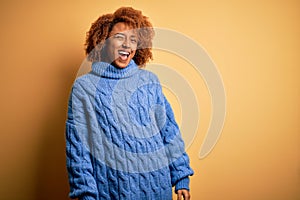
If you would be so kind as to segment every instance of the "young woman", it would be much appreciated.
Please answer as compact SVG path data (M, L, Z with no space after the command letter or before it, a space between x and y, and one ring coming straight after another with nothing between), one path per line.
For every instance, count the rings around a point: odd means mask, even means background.
M87 35L86 44L87 59L92 62L92 69L89 73L77 78L72 88L69 103L68 116L66 126L66 139L67 165L70 187L70 197L82 200L113 199L141 200L145 199L158 200L172 200L172 187L175 186L175 191L179 199L190 199L189 184L189 176L193 175L193 171L189 165L189 159L184 149L184 144L170 105L164 95L158 79L154 74L141 68L152 58L151 48L154 32L151 24L145 16L139 11L129 7L121 7L112 14L107 14L100 17L93 23Z

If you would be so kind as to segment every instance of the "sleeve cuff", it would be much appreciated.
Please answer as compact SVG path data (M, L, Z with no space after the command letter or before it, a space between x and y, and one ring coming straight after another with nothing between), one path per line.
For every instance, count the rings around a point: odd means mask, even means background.
M82 196L82 197L78 199L82 200L95 200L95 198L91 196Z
M189 190L189 181L190 183L189 177L186 177L178 181L175 185L175 192L177 193L178 190L183 189Z

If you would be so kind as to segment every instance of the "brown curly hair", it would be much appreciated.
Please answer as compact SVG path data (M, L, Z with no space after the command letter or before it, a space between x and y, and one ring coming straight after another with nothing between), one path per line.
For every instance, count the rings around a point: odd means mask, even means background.
M138 40L138 44L137 49L135 55L133 59L137 65L141 67L145 65L148 61L153 59L152 52L152 40L154 36L154 31L152 25L146 16L142 15L142 12L134 9L130 7L121 7L112 14L106 14L101 16L92 24L90 29L87 33L86 41L85 46L85 51L87 55L87 59L92 62L96 62L101 61L101 57L103 58L105 54L105 48L104 50L106 40L109 38L111 30L116 23L122 22L128 25L133 29L137 29Z

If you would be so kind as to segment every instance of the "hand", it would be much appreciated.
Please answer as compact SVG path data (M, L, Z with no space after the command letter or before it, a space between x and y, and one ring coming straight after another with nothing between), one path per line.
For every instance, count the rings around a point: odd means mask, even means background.
M183 197L183 199L186 200L190 200L191 198L190 192L188 190L184 189L181 189L177 191L177 200L182 200L182 195Z

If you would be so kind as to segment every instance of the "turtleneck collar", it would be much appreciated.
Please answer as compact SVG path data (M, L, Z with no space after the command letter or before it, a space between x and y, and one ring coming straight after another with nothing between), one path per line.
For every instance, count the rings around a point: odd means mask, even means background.
M138 67L134 61L132 60L131 60L126 68L117 68L114 66L108 63L104 62L96 62L92 63L92 72L93 72L102 77L119 79L128 77L132 75L138 71Z

